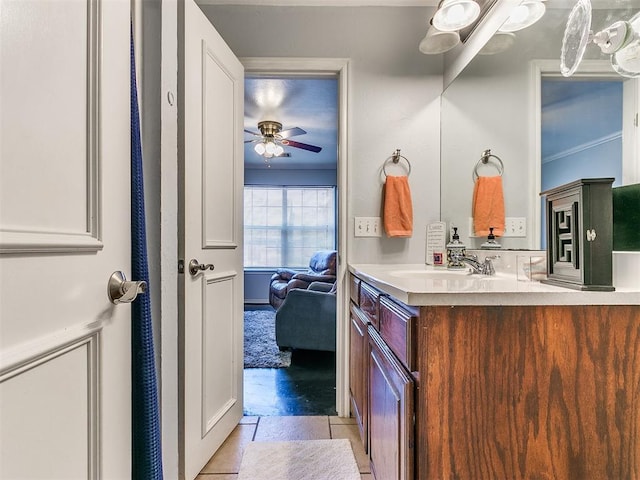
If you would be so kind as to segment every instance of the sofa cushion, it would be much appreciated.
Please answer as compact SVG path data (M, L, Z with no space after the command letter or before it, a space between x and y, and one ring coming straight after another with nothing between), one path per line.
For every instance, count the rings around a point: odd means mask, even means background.
M336 262L337 252L333 250L329 251L319 251L314 254L311 258L309 264L309 268L313 271L323 275L335 275L336 271Z
M288 286L287 282L273 282L270 289L272 294L273 294L279 298L283 299L286 297L288 290Z

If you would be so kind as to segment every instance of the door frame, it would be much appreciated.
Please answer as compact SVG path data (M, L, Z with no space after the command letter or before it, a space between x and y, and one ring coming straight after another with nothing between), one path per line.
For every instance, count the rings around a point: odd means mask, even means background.
M530 66L530 107L533 120L530 124L530 142L533 148L529 149L529 178L534 180L529 182L529 198L537 199L541 191L541 167L542 163L541 140L542 115L541 108L541 95L542 77L561 77L558 60L532 60ZM622 77L613 71L609 60L583 60L579 69L574 76L577 77L603 79L613 79L630 82L631 88L625 90L624 108L637 113L640 99L640 82L635 78ZM629 117L624 110L623 115L623 144L625 139L631 139L623 149L623 184L634 183L640 181L640 141L632 124L637 121L637 115L633 118ZM532 235L529 246L533 249L539 249L541 241L541 204L540 200L530 202L529 209L528 230Z
M300 75L338 75L338 159L337 163L338 211L337 225L338 229L337 301L336 326L336 409L339 416L345 417L350 415L348 364L349 338L348 307L349 297L347 275L348 230L347 193L349 170L348 166L349 150L349 106L350 60L343 58L294 58L272 57L241 57L240 61L245 66L245 76L258 74L295 76Z

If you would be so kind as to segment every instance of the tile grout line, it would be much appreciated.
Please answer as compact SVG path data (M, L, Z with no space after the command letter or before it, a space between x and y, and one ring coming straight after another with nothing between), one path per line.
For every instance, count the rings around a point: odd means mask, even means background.
M260 416L258 416L258 418L256 422L254 430L251 441L254 442L257 434L257 431L261 421L262 417Z

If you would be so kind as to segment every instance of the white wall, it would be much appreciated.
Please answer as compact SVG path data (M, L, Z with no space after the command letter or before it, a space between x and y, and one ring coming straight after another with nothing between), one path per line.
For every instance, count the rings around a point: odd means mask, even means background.
M349 113L349 158L340 160L348 162L349 180L348 191L349 233L348 258L349 262L420 262L424 260L425 227L429 221L440 219L440 104L442 60L439 56L423 56L416 47L424 36L433 8L423 7L266 7L244 6L203 6L203 10L238 57L323 57L351 59L351 81ZM381 166L397 147L412 163L411 185L414 211L414 234L411 239L353 238L353 216L379 216L381 207Z

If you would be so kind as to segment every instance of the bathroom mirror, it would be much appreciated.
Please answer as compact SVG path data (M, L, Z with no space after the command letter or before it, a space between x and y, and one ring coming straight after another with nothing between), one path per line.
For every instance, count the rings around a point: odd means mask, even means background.
M478 248L486 239L469 237L474 183L472 173L484 150L488 149L504 163L503 182L506 217L526 218L524 236L499 238L503 248L522 249L541 249L542 221L540 192L575 179L599 176L614 176L611 171L617 170L615 185L640 183L639 148L634 126L640 89L638 80L619 76L611 68L608 56L593 44L587 45L584 59L576 73L568 79L560 75L560 53L565 25L575 1L547 0L545 16L535 24L515 33L510 48L500 53L483 55L482 49L464 68L449 85L442 96L441 125L441 219L458 227L462 238L470 247ZM592 29L597 31L620 19L629 19L640 10L640 0L593 1ZM490 163L481 168L480 175L496 175L497 171ZM564 177L553 178L552 171L564 162ZM583 170L590 164L592 170ZM546 184L542 184L543 172Z

